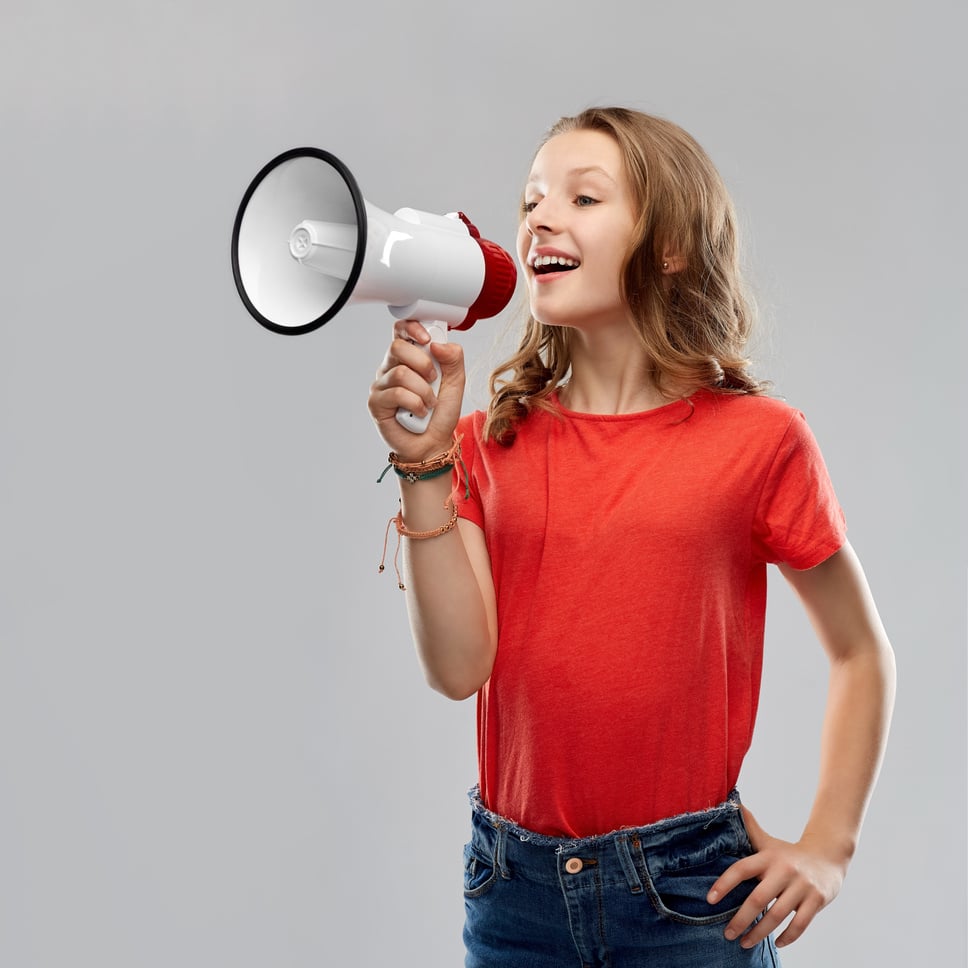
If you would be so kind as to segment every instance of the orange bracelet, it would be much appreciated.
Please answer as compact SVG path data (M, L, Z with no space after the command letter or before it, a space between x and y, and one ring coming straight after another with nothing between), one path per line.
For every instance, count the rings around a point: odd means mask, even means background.
M462 457L461 446L463 436L455 433L453 443L449 450L438 455L419 462L406 462L401 460L395 452L390 452L387 465L377 479L377 483L381 483L391 467L401 479L412 484L444 475L451 467L459 467L455 484L452 493L452 500L459 493L461 476L463 476L465 500L470 498L470 483L469 474Z
M399 537L406 537L417 540L424 540L440 536L454 529L458 520L458 511L456 503L449 499L444 506L451 505L452 511L450 519L443 525L436 529L424 531L413 531L407 528L402 515L402 510L390 519L386 528L383 552L378 570L382 574L385 569L385 564L390 526L395 524L398 536L398 540L393 559L393 563L400 590L406 591L399 568L399 556L400 546Z
M412 531L407 528L402 516L402 510L390 520L396 523L396 529L399 536L422 540L433 538L446 533L454 528L458 520L458 510L455 503L448 501L452 507L452 513L448 522L436 529L425 531Z
M460 459L462 435L455 434L453 443L448 450L436 456L417 462L405 462L394 452L390 452L388 459L390 465L397 471L400 476L406 476L410 474L418 476L436 471L455 464Z

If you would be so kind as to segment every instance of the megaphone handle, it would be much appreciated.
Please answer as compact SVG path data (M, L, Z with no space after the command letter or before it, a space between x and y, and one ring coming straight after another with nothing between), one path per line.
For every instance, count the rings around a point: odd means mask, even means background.
M426 431L432 416L432 409L424 416L418 416L404 408L397 410L396 419L406 430L416 434L421 434ZM424 321L423 324L431 338L431 342L444 343L448 342L448 323L437 321ZM431 356L436 372L436 377L432 384L435 395L439 388L441 375L440 364ZM413 343L419 346L430 356L430 343L424 344Z

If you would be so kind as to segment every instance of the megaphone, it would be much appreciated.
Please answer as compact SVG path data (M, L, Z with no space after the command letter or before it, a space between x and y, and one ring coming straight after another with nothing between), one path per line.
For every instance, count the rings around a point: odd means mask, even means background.
M516 271L512 257L498 245L483 238L462 212L442 216L403 207L391 215L366 201L349 169L329 151L310 147L291 149L273 159L259 172L245 192L236 217L232 237L232 264L236 287L247 310L261 325L276 333L295 335L313 332L335 316L345 305L362 302L385 302L394 318L422 320L433 341L446 342L448 329L468 329L476 320L496 315L506 307L515 289ZM430 420L402 410L396 417L405 428L422 433Z

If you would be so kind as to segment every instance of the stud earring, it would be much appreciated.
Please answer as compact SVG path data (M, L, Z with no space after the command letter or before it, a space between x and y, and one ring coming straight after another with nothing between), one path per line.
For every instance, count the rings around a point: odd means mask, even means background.
M662 264L662 269L664 270L668 270L669 266L669 265L668 261L664 261Z

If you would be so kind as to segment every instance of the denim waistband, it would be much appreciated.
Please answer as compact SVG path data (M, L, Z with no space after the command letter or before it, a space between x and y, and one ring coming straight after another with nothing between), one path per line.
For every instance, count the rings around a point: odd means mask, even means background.
M681 814L639 827L622 828L606 833L583 838L547 835L526 829L515 822L488 809L480 798L479 787L475 786L469 792L476 837L486 843L487 851L501 876L508 878L512 867L520 871L527 868L540 879L571 857L578 857L592 863L618 860L629 883L640 889L635 871L634 857L648 853L665 859L664 864L678 865L686 852L695 857L697 836L702 840L708 832L707 848L711 851L721 849L724 841L748 847L749 842L742 816L739 794L734 790L725 802L706 810Z
M723 803L703 811L684 813L640 827L624 827L607 833L581 838L547 835L526 829L515 822L488 809L481 799L479 785L474 785L468 792L472 810L496 829L503 829L511 836L539 847L549 847L567 849L579 849L600 847L614 841L618 837L636 835L644 843L657 839L665 841L668 834L679 828L687 828L690 832L727 817L739 814L741 803L738 790L734 789Z

